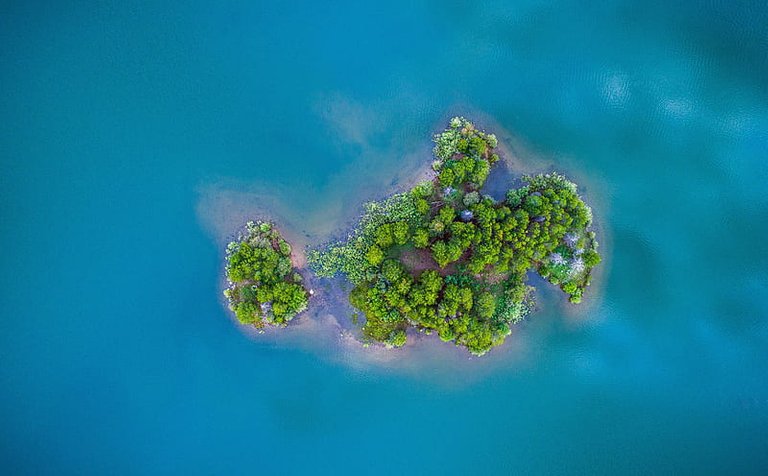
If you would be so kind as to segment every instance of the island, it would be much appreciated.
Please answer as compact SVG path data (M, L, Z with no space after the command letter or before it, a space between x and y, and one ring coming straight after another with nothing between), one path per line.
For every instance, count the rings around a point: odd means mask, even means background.
M579 303L590 282L592 270L601 260L592 226L592 212L579 195L575 184L556 172L522 177L522 186L508 190L502 201L482 193L492 167L500 160L496 135L481 131L463 117L452 118L448 128L434 137L433 179L419 183L409 191L366 204L360 220L347 239L308 250L307 258L310 269L321 279L342 275L353 285L348 301L362 313L361 332L365 343L380 343L393 348L407 344L409 330L432 334L480 356L505 341L513 325L521 321L533 307L532 289L525 281L531 270L560 288L574 305ZM290 268L290 247L268 223L249 224L246 234L231 244L227 254L227 276L231 285L225 292L239 321L260 326L265 322L282 326L307 306L308 293L301 285L300 275Z
M275 228L271 222L247 222L245 230L236 240L229 243L226 254L226 274L228 285L224 292L230 308L240 323L262 328L266 323L276 326L284 326L299 313L307 308L309 293L301 283L303 278L292 265L290 258L292 249Z

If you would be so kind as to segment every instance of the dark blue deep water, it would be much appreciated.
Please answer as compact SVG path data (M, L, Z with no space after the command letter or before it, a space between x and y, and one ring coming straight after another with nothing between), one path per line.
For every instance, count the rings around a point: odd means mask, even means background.
M768 7L762 2L715 0L704 2L341 2L183 2L3 2L0 11L0 465L2 474L505 474L768 473ZM286 219L338 231L359 200L398 182L418 162L429 163L429 137L457 113L495 130L523 162L561 170L579 182L601 228L605 260L583 310L564 306L552 289L539 292L541 307L502 347L479 361L457 354L419 366L402 354L395 363L356 362L333 338L310 343L248 336L235 326L219 301L222 243L254 206Z

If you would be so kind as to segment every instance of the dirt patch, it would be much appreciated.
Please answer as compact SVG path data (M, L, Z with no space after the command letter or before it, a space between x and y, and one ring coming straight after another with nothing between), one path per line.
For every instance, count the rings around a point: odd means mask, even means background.
M439 268L432 257L432 252L428 249L413 249L405 250L400 253L399 260L412 274L417 275L426 270L436 270L441 276L445 276L456 273L456 263L452 263L443 268Z

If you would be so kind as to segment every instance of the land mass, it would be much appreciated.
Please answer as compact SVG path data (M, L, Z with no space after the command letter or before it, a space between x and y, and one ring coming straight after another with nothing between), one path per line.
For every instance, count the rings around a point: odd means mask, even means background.
M302 284L302 276L292 267L291 256L292 248L282 237L272 224L267 222L248 222L244 232L234 241L228 245L226 270L228 285L224 292L230 308L241 323L252 325L258 328L263 327L265 323L277 326L284 326L299 313L307 308L309 294Z
M527 271L534 270L564 291L572 303L579 303L590 281L592 268L600 262L590 208L583 202L574 183L555 173L523 177L525 186L509 190L500 202L481 192L492 167L499 161L496 136L477 129L469 120L459 117L452 119L448 128L435 136L434 179L417 184L412 190L369 204L347 240L309 250L307 257L311 270L320 278L343 274L354 286L348 300L363 313L362 332L365 340L396 347L406 344L408 327L436 334L443 340L466 348L478 356L503 342L513 326L527 315L532 305L532 289L525 283ZM247 232L229 246L227 270L230 285L225 293L240 322L257 325L284 325L307 306L308 294L290 263L290 247L269 223L249 224Z

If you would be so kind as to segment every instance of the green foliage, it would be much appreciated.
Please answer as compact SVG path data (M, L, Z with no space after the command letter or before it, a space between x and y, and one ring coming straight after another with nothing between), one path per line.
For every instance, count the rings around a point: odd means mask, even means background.
M456 175L452 167L446 167L441 170L439 177L439 181L442 186L446 187L454 185L457 181Z
M374 245L380 240L389 246L402 236L402 224L394 228L387 226L396 222L403 222L411 229L416 229L421 223L424 215L417 210L416 199L412 193L396 194L380 202L371 202L365 205L365 211L358 225L346 241L334 243L321 250L310 250L307 256L309 265L318 276L330 277L340 273L345 274L352 283L357 284L368 280L375 272L375 265L371 265L368 260L368 250ZM396 237L395 230L399 233Z
M453 207L449 206L444 206L438 210L437 219L446 226L449 226L454 220L456 216L456 211Z
M239 238L228 245L226 260L226 273L229 285L224 293L239 322L260 327L266 322L275 325L284 325L307 306L308 294L300 282L302 277L297 273L292 271L290 259L291 247L279 234L269 222L248 222L245 231Z
M429 202L423 198L414 198L414 206L419 215L425 215L429 212L430 208Z
M434 194L434 186L433 182L429 181L425 181L416 185L412 191L415 198L420 198L424 199L429 198Z
M440 268L444 268L450 261L450 257L447 244L443 241L437 241L431 246L432 254L433 258Z
M403 221L399 221L392 224L392 228L393 240L397 245L404 245L408 242L409 236L409 227L407 223Z
M261 324L259 307L251 302L240 302L234 305L234 310L236 317L240 323L245 324L257 325Z
M476 129L472 123L463 117L455 117L450 121L449 128L434 137L435 146L434 153L437 158L443 161L449 160L455 155L460 153L469 154L485 154L488 149L494 149L497 145L497 138L492 134L486 134Z
M384 258L384 254L381 248L376 245L372 245L368 250L366 254L366 259L369 265L373 267L378 266L382 262Z
M474 205L478 204L480 201L480 196L478 192L477 191L473 191L473 192L468 193L464 196L463 201L464 205L468 207Z
M591 268L595 266L600 263L601 259L598 253L594 249L589 249L584 252L583 259L584 263L587 267Z
M388 337L387 343L394 347L399 347L403 346L406 342L407 337L406 336L406 332L403 330L396 330Z
M419 228L414 232L412 240L413 244L416 248L426 248L429 243L429 233L427 229Z
M533 269L562 289L572 302L579 302L589 281L592 268L600 262L594 233L588 231L592 218L591 211L578 196L576 185L556 173L524 177L526 185L508 192L504 202L498 203L478 191L486 181L492 164L500 160L493 150L497 145L496 137L478 130L466 119L454 118L444 132L435 136L435 180L417 185L410 192L368 204L359 225L347 240L309 254L309 262L319 276L329 276L343 272L355 286L349 301L365 315L363 334L367 339L391 346L404 345L407 327L415 327L467 348L471 353L482 354L504 341L512 325L524 318L531 308L530 289L525 283L526 272ZM404 253L416 253L417 267L410 269L405 266Z
M476 304L476 308L477 316L483 320L487 320L491 318L495 313L496 307L496 299L491 292L484 291L478 296Z
M487 134L475 128L473 124L464 118L456 117L451 120L449 128L434 137L435 146L434 153L438 159L433 166L438 173L438 180L441 186L454 188L463 187L481 188L487 179L492 163L498 160L498 156L490 153L497 145L497 138L492 134Z

